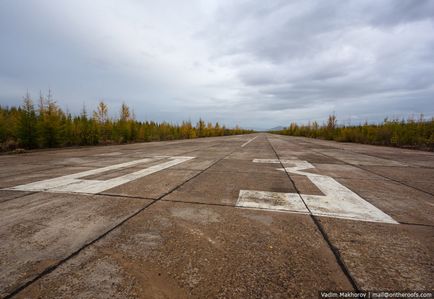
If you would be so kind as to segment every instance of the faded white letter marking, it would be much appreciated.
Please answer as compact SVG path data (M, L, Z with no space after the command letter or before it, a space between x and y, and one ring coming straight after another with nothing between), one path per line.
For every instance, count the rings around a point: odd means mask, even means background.
M297 204L293 203L288 203L283 207L278 208L278 210L284 210L286 206L295 206L299 207L303 201L313 215L366 221L390 223L398 224L393 218L386 214L334 179L328 176L306 172L306 170L315 168L309 162L296 159L282 161L282 163L288 163L294 165L284 169L289 173L306 176L312 181L324 195L310 195L306 194L288 193L292 196L284 197L294 201L301 201ZM263 194L257 193L256 200L252 200L253 193L258 191L250 191L249 196L245 196L247 190L241 190L237 205L241 207L262 208L267 208L269 204L265 202ZM262 160L257 159L252 162L259 163L279 163L279 160L272 159ZM250 207L247 203L254 201L256 203ZM298 212L296 210L288 208L288 211ZM261 206L260 202L263 202L263 206Z
M16 187L6 188L6 190L35 191L57 192L78 193L96 194L140 178L157 172L184 162L194 158L194 157L159 157L147 158L128 162L91 170L55 178L17 186ZM148 167L132 173L127 174L107 180L93 180L81 179L91 175L100 174L109 171L133 166L139 164L162 158L168 158L169 161Z

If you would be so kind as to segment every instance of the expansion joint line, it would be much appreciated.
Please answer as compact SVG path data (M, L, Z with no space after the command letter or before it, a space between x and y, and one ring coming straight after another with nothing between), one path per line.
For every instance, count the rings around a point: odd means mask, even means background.
M381 177L389 181L391 181L399 185L401 185L418 191L427 194L431 196L434 196L434 194L430 192L424 190L410 185L398 180L392 178L387 176L380 173L378 173L370 169L363 167L359 165L349 163L341 159L328 155L316 150L314 150L314 152L328 158L332 158L337 160L345 164L346 165L361 169L362 170ZM370 155L364 154L363 154L371 157L378 158L378 157ZM349 150L347 151L351 152L356 153L354 152ZM394 161L389 159L388 159L390 161Z
M296 192L299 196L309 213L309 215L313 221L329 248L332 252L339 266L346 277L356 292L360 292L360 289L356 281L351 274L348 268L342 258L340 254L339 249L334 246L330 240L325 230L320 222L314 214L311 211L300 192L295 183L287 171L281 160L279 155L267 136L267 140L281 166L284 170L286 174L294 188Z
M396 183L407 187L432 196L434 196L434 194L431 192L426 191L417 187L412 186L396 179L394 179L385 175L376 172L370 169L363 167L359 165L352 164L335 157L325 154L316 150L314 150L314 152L322 155L328 158L333 158L347 165L355 167L365 171L376 175L386 179L387 180L391 181ZM370 155L363 153L358 153L350 150L346 150L353 153L360 154L375 158L381 158L371 155ZM395 162L394 160L388 159L384 159L386 160Z
M371 173L377 175L386 179L394 182L401 185L405 186L432 196L434 196L434 193L415 187L398 180L392 178L382 174L376 172L370 169L368 169L359 165L352 164L335 157L325 154L317 150L313 150L315 153L320 154L328 158L332 158L342 162L343 163L347 165L355 167ZM380 157L374 155L370 155L365 153L361 153L348 149L341 149L326 145L323 145L326 147L334 150L338 150L347 151L356 154L360 154L371 157L375 158L379 158L390 161L395 162L394 160L386 158L380 156ZM304 141L308 143L314 145L316 144L310 141ZM289 142L283 138L285 136L278 136L281 137L285 142ZM308 139L308 136L303 138Z
M31 192L24 194L23 194L19 196L14 197L1 201L0 204L2 204L6 202L22 198L28 196L38 193L37 191L35 192Z
M316 150L312 151L327 158L331 158L341 162L346 165L351 166L381 177L388 181L392 182L398 185L401 185L408 188L427 194L431 196L434 196L434 194L430 192L424 190L410 185L384 175L376 172L367 168L362 167L359 165L349 163L341 159L325 154L320 151ZM398 221L401 224L413 225L428 226L432 226L432 225L409 223ZM275 136L280 140L281 140L285 142L289 142L289 140L285 139L284 140L284 136ZM380 158L382 157L377 157L373 155L370 155L362 153L364 155L376 158ZM352 153L356 153L357 154L358 153L350 150L345 150ZM314 144L313 142L307 141L306 142L310 144ZM337 149L335 148L330 146L326 146L332 149ZM429 204L432 204L427 201L423 200L425 202ZM386 160L393 161L395 160L387 159ZM358 193L358 192L353 191L353 192ZM303 137L306 138L308 137Z
M98 236L94 239L86 243L75 251L70 254L56 263L46 268L32 279L28 281L14 289L14 290L4 297L4 299L8 299L13 297L31 285L52 272L72 258L76 256L81 252L98 241L102 239L112 232L120 227L128 221L137 216L142 212L154 204L192 180L202 174L213 166L233 153L239 149L238 145L235 146L233 151L221 158L217 160L207 167L188 179L184 181L159 197L151 202L145 205L141 208L132 214L128 216L121 221L110 228L105 232ZM185 155L197 151L197 150L187 151L177 155ZM200 149L201 150L209 148L215 145L213 144ZM122 198L122 195L118 196Z

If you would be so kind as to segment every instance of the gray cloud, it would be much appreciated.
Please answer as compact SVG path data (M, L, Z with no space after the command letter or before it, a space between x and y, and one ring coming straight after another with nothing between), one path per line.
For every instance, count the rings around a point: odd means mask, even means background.
M138 118L174 121L201 117L231 125L238 124L249 127L264 128L287 124L291 121L323 120L333 111L344 121L382 120L386 116L406 116L422 112L429 117L434 115L433 99L434 93L434 1L393 0L325 1L192 1L187 4L176 1L97 1L2 0L0 7L0 105L17 105L27 89L35 95L42 89L52 88L59 103L73 111L79 111L84 103L92 109L100 98L108 101L116 112L122 100L128 102L134 109Z

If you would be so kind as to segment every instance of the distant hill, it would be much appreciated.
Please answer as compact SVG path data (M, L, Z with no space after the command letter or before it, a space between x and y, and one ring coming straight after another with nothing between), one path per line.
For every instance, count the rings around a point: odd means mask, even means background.
M274 127L267 130L270 131L278 131L283 130L286 128L282 126L276 126L278 127Z

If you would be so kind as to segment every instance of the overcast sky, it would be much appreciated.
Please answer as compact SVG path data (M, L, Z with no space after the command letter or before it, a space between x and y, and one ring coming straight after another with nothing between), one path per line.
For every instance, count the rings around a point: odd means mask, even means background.
M247 1L217 0L213 1L71 0L0 0L0 105L19 105L27 89L37 99L40 90L51 88L57 103L75 113L85 104L89 110L94 109L99 99L105 99L114 114L123 100L133 108L137 118L178 122L187 119L195 121L201 116L207 120L256 128L268 128L296 121L302 123L312 120L323 120L334 110L339 120L347 122L378 121L387 116L399 117L422 113L428 116L434 116L434 1L427 0L293 1Z

